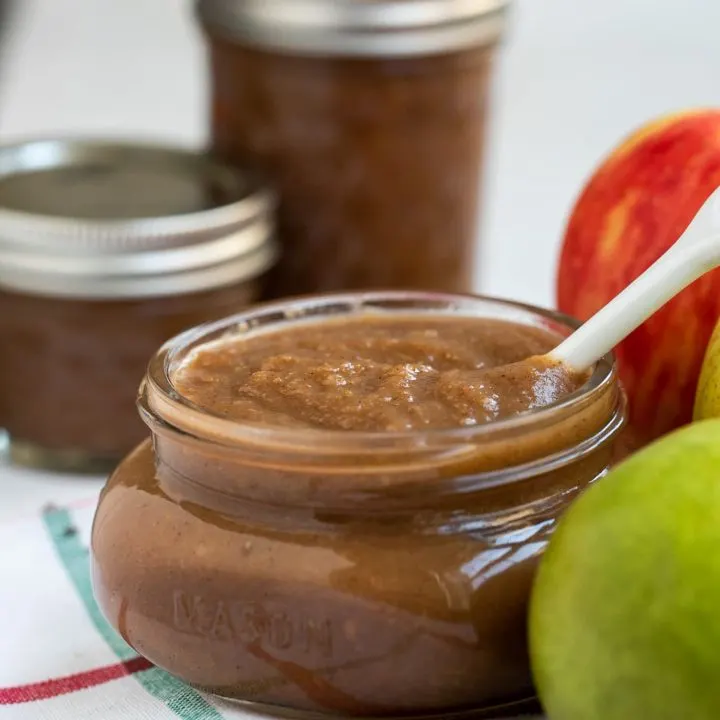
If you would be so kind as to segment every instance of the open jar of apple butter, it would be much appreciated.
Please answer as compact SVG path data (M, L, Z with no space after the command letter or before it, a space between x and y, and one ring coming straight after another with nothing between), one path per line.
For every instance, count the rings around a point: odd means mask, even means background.
M264 185L251 175L190 151L146 145L79 140L75 141L36 141L0 148L0 425L10 435L10 457L18 463L57 470L102 471L113 465L148 434L137 414L134 401L149 358L161 343L188 327L237 312L259 298L262 279L277 255L272 229L274 200Z
M138 404L153 437L124 459L103 490L92 532L92 569L95 594L108 620L139 653L192 685L230 699L290 709L293 716L318 711L343 716L454 716L516 706L533 693L526 647L526 607L537 563L560 516L580 491L605 473L626 412L611 356L603 358L589 375L575 376L555 366L512 369L509 364L548 351L575 326L568 318L526 306L469 296L382 292L318 297L269 305L185 332L165 345L151 361Z
M243 164L256 163L280 190L278 230L284 253L269 278L268 297L354 289L387 288L470 292L472 284L479 223L480 184L492 62L506 22L507 0L250 0L198 0L198 14L208 40L211 74L211 147L220 157Z

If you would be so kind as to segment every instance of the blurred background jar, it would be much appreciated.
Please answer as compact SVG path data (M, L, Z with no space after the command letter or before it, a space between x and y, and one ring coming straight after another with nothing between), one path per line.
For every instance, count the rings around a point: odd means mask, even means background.
M11 459L18 463L57 470L100 471L107 469L148 434L135 409L136 392L149 358L166 339L189 327L236 312L260 297L262 279L276 257L273 229L273 195L254 176L188 151L153 146L95 141L57 141L34 141L0 148L0 424L9 434Z
M508 0L201 0L196 6L209 43L211 75L211 147L219 156L241 164L254 163L267 172L280 191L278 227L283 253L268 282L268 297L323 291L385 287L463 292L471 290L479 221L480 181L492 60L505 24Z

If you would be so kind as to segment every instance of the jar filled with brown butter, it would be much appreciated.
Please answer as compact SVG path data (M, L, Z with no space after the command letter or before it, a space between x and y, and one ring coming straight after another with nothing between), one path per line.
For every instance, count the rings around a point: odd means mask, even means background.
M458 380L456 372L488 340L495 358L512 360L520 344L535 351L571 332L577 324L565 317L523 305L481 298L410 292L369 292L325 296L272 304L185 332L167 343L151 360L138 403L153 436L121 462L102 493L92 532L93 585L101 609L123 638L144 657L194 686L231 699L278 708L293 718L320 711L331 717L517 717L533 695L526 641L526 610L536 567L562 514L581 491L606 473L626 414L612 356L604 357L576 389L548 404L484 423L471 420L503 403L503 393L487 393L487 403L466 402L483 391ZM441 393L459 414L453 427L435 426ZM436 370L437 391L426 391Z
M242 164L257 163L280 189L279 238L285 251L270 277L269 297L328 291L373 288L428 289L457 292L471 291L479 222L480 183L492 61L505 24L508 0L198 0L198 14L209 41L211 76L211 147L219 156Z
M191 151L149 145L93 141L49 141L29 142L0 148L0 425L9 435L11 461L55 470L101 471L113 465L148 433L135 410L136 391L148 360L160 343L188 327L241 310L259 297L263 279L276 257L272 220L274 201L269 191L255 177Z

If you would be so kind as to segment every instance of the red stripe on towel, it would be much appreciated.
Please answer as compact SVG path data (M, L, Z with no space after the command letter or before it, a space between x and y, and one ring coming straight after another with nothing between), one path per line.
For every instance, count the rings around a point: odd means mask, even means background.
M52 679L36 683L6 688L0 688L0 705L5 705L25 703L52 698L96 686L125 676L134 674L151 668L152 664L144 658L138 657L121 663L60 678Z

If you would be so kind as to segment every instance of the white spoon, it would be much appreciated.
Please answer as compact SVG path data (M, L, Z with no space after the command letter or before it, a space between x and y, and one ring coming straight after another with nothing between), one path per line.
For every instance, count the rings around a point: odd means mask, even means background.
M706 272L720 266L720 187L706 201L678 240L661 257L633 282L560 344L543 358L554 363L561 363L577 372L586 371L669 300Z

